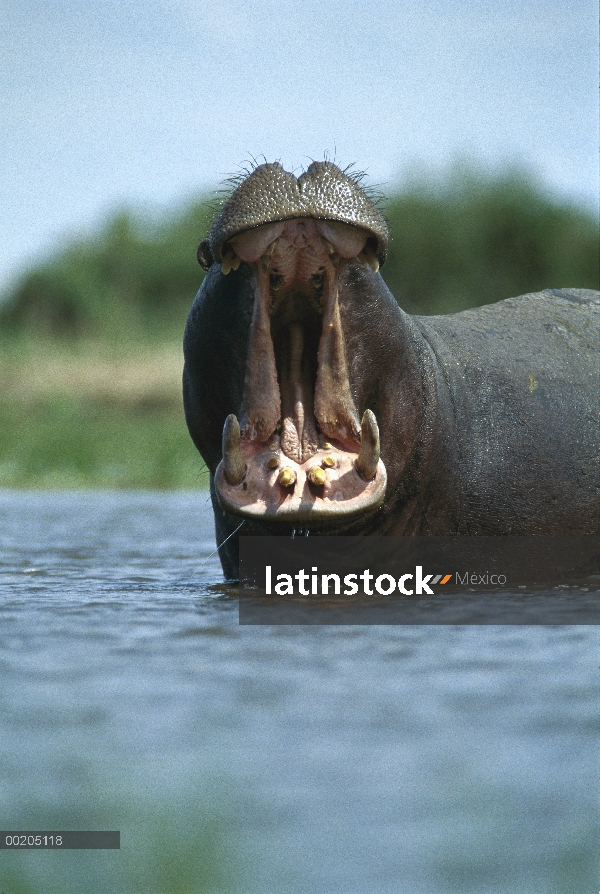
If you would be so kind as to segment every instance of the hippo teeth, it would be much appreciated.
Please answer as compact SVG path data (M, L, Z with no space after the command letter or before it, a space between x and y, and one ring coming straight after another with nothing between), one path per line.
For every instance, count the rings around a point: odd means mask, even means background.
M246 466L241 448L241 434L238 420L234 414L230 414L227 418L224 425L222 439L223 465L226 477L230 484L235 485L240 483L246 470Z
M371 410L367 409L362 416L360 438L361 442L360 451L356 461L356 467L365 480L371 481L375 476L380 455L380 443L378 427L375 415Z
M233 249L229 248L226 252L221 265L223 275L227 275L231 269L237 270L241 262L240 257L236 255Z
M373 273L377 273L379 270L379 262L377 256L370 246L367 245L359 254L358 258L364 265L369 266Z

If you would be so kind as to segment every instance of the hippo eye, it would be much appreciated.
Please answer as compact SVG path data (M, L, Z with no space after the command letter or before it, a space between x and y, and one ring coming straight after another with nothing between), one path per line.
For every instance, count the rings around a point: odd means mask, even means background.
M273 291L277 291L280 287L283 282L283 276L276 273L270 273L270 289Z

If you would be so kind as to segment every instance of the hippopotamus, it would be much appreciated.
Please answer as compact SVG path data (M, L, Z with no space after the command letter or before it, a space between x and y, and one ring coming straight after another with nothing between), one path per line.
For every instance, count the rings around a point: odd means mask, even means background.
M551 289L448 315L416 316L403 313L379 272L387 257L389 237L384 216L358 179L328 161L314 162L298 177L276 163L259 165L229 194L197 254L207 273L188 316L184 339L183 395L187 428L210 473L217 541L225 578L237 579L239 534L434 535L583 534L600 532L599 393L600 293L581 289Z

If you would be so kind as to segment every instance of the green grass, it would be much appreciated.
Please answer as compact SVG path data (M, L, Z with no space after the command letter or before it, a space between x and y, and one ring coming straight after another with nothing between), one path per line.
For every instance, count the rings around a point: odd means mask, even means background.
M56 489L101 488L192 489L208 485L203 463L188 434L181 407L146 408L104 404L62 396L56 396L30 404L0 401L0 487Z
M53 489L104 488L139 489L192 489L208 485L204 465L189 436L185 422L181 393L182 350L180 341L159 345L137 345L135 350L121 344L85 341L62 343L20 336L0 343L0 487Z

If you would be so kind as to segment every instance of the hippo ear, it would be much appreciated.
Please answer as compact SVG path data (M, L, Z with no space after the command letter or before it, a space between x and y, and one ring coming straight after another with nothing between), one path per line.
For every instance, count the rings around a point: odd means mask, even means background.
M206 271L210 268L214 261L210 248L209 241L205 240L199 244L197 251L197 260L201 267Z

